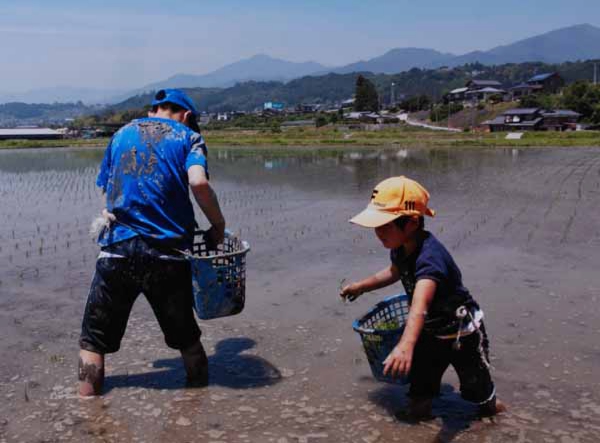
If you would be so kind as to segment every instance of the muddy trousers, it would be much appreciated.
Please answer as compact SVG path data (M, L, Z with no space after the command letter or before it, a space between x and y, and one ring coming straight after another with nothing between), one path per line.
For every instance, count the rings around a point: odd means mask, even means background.
M163 333L167 346L176 349L187 349L199 340L201 333L194 317L191 272L189 263L185 260L167 255L165 251L150 245L139 236L103 248L96 263L96 271L92 282L85 309L79 343L82 349L102 354L117 352L124 334L132 307L140 293L144 294L152 309Z
M457 350L453 345L456 339L440 339L423 331L414 349L413 363L410 375L410 384L409 396L416 399L423 398L433 398L440 394L442 375L451 364L459 377L461 395L465 400L479 404L483 404L495 397L495 387L490 375L489 354L489 343L483 322L479 330L460 338L461 347Z

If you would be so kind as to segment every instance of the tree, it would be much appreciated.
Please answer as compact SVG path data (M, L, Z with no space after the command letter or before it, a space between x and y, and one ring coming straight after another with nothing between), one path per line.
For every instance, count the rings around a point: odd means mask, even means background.
M581 81L582 82L575 82L564 90L562 101L563 107L577 112L581 114L584 120L595 120L597 117L597 111L600 104L600 86L597 86L590 83Z
M401 108L409 112L415 112L430 109L432 104L432 100L425 94L421 95L415 96L401 102L400 107Z
M378 111L379 107L379 98L375 86L372 82L361 75L359 75L356 81L355 98L354 109L359 112L368 111Z
M323 115L318 115L315 121L315 126L318 128L324 126L328 124L328 122L327 118Z

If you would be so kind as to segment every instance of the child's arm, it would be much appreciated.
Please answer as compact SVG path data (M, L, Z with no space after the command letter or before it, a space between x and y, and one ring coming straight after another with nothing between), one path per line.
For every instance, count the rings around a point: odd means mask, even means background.
M417 280L405 329L399 342L394 349L384 361L384 375L390 373L393 377L404 374L408 376L412 363L412 359L414 348L423 328L428 309L433 299L436 289L437 283L433 280L427 279Z
M399 280L399 273L395 265L392 264L384 269L360 281L348 285L342 288L340 292L340 297L353 301L365 292L369 292L392 284Z

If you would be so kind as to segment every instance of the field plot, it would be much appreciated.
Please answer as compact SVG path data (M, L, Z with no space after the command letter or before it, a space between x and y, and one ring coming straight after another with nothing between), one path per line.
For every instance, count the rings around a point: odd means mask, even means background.
M203 390L186 389L179 354L167 348L144 297L136 303L120 352L107 357L106 395L91 401L80 401L75 394L77 342L82 313L98 249L88 232L91 220L101 211L101 196L94 183L103 150L55 149L0 152L0 410L0 442L311 442L499 442L590 443L600 441L600 328L598 324L600 309L600 150L596 149L358 149L318 150L220 149L210 151L211 176L230 228L252 244L248 259L247 307L239 316L200 323L210 362L211 384ZM344 305L336 296L341 280L352 281L384 267L390 259L371 231L350 225L347 220L366 205L374 185L384 178L403 174L421 181L432 194L431 205L439 214L426 227L447 245L462 270L465 283L483 307L491 343L493 373L500 397L509 405L509 413L493 420L475 420L473 407L459 399L455 374L450 369L444 380L443 395L433 403L436 420L415 426L396 420L393 413L406 406L405 388L375 383L351 323L384 296L403 291L401 285L365 295L353 304Z

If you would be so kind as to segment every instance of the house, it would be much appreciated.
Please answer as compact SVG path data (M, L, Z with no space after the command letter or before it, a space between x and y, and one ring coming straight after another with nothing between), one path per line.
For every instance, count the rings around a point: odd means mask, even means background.
M283 103L279 102L268 101L270 102L265 102L263 105L263 110L265 111L270 110L279 112L284 110L285 106Z
M500 116L492 120L484 122L483 125L488 125L490 132L510 131L521 130L537 130L541 129L543 120L542 111L540 108L526 108L524 109L512 109L505 112Z
M469 91L469 87L462 87L453 90L448 93L446 97L447 101L452 102L460 102L465 101L466 97L465 94Z
M300 113L313 113L319 111L322 107L322 105L318 104L300 104L296 106L296 111Z
M503 97L506 92L505 90L493 87L483 87L485 88L465 92L465 98L470 101L488 101L491 97L496 96Z
M537 87L540 92L548 94L552 94L556 93L565 86L565 80L556 72L548 73L536 75L527 81L527 85L528 84L532 86Z
M216 119L218 121L228 121L229 119L229 115L226 113L218 113Z
M342 101L341 106L342 110L344 108L351 108L353 107L355 102L355 98L352 98Z
M577 130L577 124L581 116L579 113L569 110L554 110L542 113L543 119L543 129L548 130L560 131L571 130Z
M455 89L451 91L444 97L447 102L471 102L486 101L491 97L497 95L503 95L507 92L502 87L500 82L493 80L473 80L468 81L464 87Z
M542 87L538 86L531 85L527 83L521 83L510 88L509 91L513 101L522 98L522 97L534 94L541 91Z
M494 88L502 88L502 84L500 82L493 80L485 80L473 79L469 81L468 81L466 85L465 86L470 90L476 90L485 88L489 87Z
M565 84L564 80L558 73L554 72L555 73L547 73L535 75L526 82L516 85L509 89L511 95L514 100L530 95L539 93L548 94L553 94L558 92Z
M581 116L579 113L568 110L554 110L548 111L538 108L527 108L523 109L515 109L509 110L492 120L482 123L489 127L490 132L508 131L545 130L553 130L557 131L572 130L576 129L578 120Z

